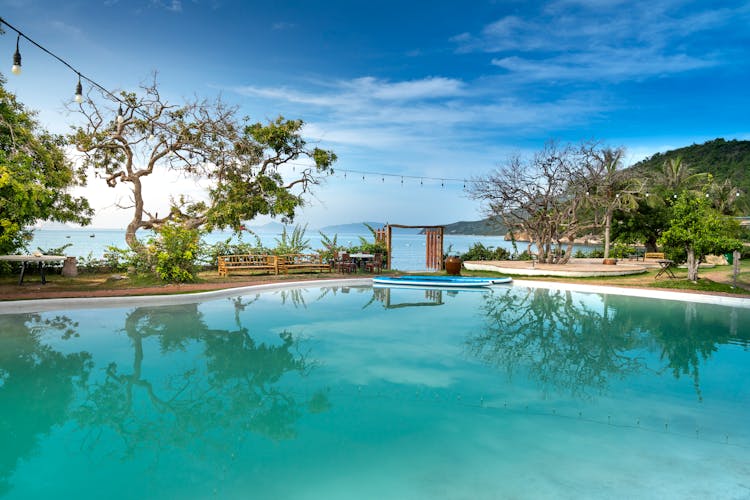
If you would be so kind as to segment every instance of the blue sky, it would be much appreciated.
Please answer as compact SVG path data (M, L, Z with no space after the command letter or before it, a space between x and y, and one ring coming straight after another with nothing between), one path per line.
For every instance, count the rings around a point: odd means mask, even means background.
M572 141L594 138L627 150L631 162L660 151L720 137L750 139L750 60L750 2L577 0L542 2L504 1L300 1L144 0L67 1L0 0L0 16L108 88L133 90L156 69L164 95L174 103L188 97L221 95L256 121L279 116L304 119L307 139L339 154L338 168L440 178L465 178L486 173L513 155L531 153L549 139ZM364 220L411 224L436 224L481 218L480 206L465 197L462 182L423 181L390 177L337 175L320 187L298 218L312 227ZM23 74L16 77L4 68L8 88L17 93L49 129L62 132L79 118L64 112L64 100L71 100L76 80L71 71L22 40ZM112 194L94 179L86 192L100 211L95 224L115 228L128 218L112 206ZM7 30L0 43L10 65L16 37Z

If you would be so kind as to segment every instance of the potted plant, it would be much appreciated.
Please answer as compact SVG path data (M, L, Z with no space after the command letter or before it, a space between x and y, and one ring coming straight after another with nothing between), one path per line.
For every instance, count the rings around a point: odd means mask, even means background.
M458 254L452 250L452 245L449 245L448 249L444 256L444 264L445 270L448 275L460 275L462 265L462 261Z

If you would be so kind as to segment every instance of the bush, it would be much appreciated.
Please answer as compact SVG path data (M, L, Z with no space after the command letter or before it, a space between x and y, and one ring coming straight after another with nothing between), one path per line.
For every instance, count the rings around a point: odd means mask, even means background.
M121 248L114 246L107 246L103 258L103 265L107 268L113 271L127 271L130 267L141 273L146 273L151 272L153 248L145 247L143 253L138 253L129 248Z
M529 252L528 250L524 250L521 254L518 255L517 260L523 261L527 261L532 260L532 256Z
M481 242L477 242L472 246L470 247L468 251L460 256L463 261L503 260L509 259L510 255L509 251L501 247L494 248L492 247L485 247Z
M307 224L303 227L296 225L291 234L288 233L285 225L280 238L275 238L277 245L271 252L276 255L297 254L302 253L306 250L310 249L309 239L305 239L305 233L307 228Z
M200 248L198 262L200 264L214 268L217 266L218 256L223 255L271 254L271 251L262 244L260 237L250 231L248 231L255 239L255 243L244 242L242 238L242 233L238 233L237 242L231 237L211 245L200 243Z
M579 249L575 252L574 257L575 258L586 258L586 254L581 250Z
M188 229L176 223L166 225L161 228L157 237L151 242L155 248L156 264L155 268L158 275L162 280L173 282L186 282L195 280L196 267L200 246L200 232L196 229Z
M603 248L601 249L594 249L589 252L588 257L591 258L603 258L604 256L604 252Z

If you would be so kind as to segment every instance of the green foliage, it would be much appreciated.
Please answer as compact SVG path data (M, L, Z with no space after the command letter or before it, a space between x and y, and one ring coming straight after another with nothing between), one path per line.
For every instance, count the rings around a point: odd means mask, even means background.
M187 229L178 223L164 225L160 230L158 235L153 241L155 248L156 263L155 270L161 279L170 282L185 282L194 281L196 276L196 263L200 246L200 232L195 229Z
M510 253L505 249L501 247L494 248L492 247L486 247L480 242L476 242L470 247L468 251L460 255L461 261L474 261L497 260L506 260L510 257Z
M604 252L603 248L599 248L597 249L593 249L589 252L588 257L591 258L603 258L604 256Z
M532 256L527 249L523 251L517 256L517 260L524 261L528 261L532 260Z
M65 140L60 136L50 134L39 126L32 111L16 100L16 96L1 87L5 80L0 79L0 254L15 253L25 248L31 234L26 228L40 221L76 222L83 224L89 223L92 211L85 199L73 197L65 191L84 179L83 172L75 170L64 154Z
M218 256L223 255L267 254L272 253L269 249L263 245L259 236L251 231L245 230L256 240L252 243L243 241L242 236L242 232L236 233L237 237L236 242L232 236L223 241L220 241L212 245L206 245L201 243L199 262L204 265L212 266L216 266L218 261Z
M738 208L743 213L750 211L749 201L750 185L750 141L731 140L727 141L719 138L702 144L696 144L662 153L658 153L638 163L632 167L638 174L648 176L652 173L662 170L665 162L679 158L691 167L694 172L709 173L718 184L722 184L726 180L730 180L732 184L739 189Z
M620 259L626 258L633 253L633 247L622 243L616 242L613 246L610 251L610 257Z
M323 249L319 250L318 252L323 260L329 262L334 260L336 255L341 252L346 250L346 247L338 244L338 235L336 234L331 238L321 232L318 233L321 235L321 242L323 245Z
M723 216L709 206L708 200L702 196L694 196L684 192L678 198L672 208L672 215L669 228L664 232L659 242L667 248L685 249L685 251L694 251L698 259L710 253L721 254L742 248L742 242L738 239L739 233L739 224L735 221Z
M103 258L103 262L106 267L114 271L125 271L132 269L139 273L147 273L151 272L153 257L153 247L145 246L140 254L129 248L121 248L114 246L107 246Z
M354 246L349 249L351 252L372 253L370 254L379 253L387 256L387 247L385 242L377 240L376 231L373 227L366 223L364 224L370 232L372 237L372 241L368 241L366 237L359 236L360 243L358 246Z
M307 225L303 226L296 225L292 231L293 233L289 234L285 225L279 238L275 238L277 245L271 252L276 255L295 254L302 253L306 250L310 249L309 239L306 239L305 236Z
M67 243L59 247L53 247L46 249L40 248L42 247L37 247L38 251L45 255L64 255L65 250L73 244L71 243Z

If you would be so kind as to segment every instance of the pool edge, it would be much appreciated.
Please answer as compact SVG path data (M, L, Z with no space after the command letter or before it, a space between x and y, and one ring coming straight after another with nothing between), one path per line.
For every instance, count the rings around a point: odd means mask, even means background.
M337 280L319 280L262 284L185 294L75 298L37 299L0 302L0 315L10 314L53 311L67 309L100 308L134 306L154 306L190 303L209 299L233 296L246 293L261 292L293 288L304 288L312 286L363 286L372 284L372 278L348 278ZM750 308L750 298L745 298L682 292L572 283L520 280L515 280L510 284L496 286L511 286L569 290L588 293L599 293L709 304L745 308Z

